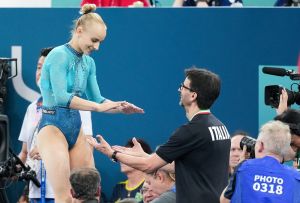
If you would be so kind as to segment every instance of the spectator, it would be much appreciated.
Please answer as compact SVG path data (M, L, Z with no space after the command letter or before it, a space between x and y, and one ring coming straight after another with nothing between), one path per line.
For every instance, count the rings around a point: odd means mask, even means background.
M101 192L101 178L99 172L94 168L79 168L72 170L71 174L69 178L71 186L71 194L73 198L73 202L76 203L98 203L99 201L100 196Z
M159 194L159 196L151 201L151 203L176 203L176 197L175 178L175 174L170 172L163 167L159 169L153 174L147 176L149 176L149 189L151 189L154 193Z
M116 151L106 142L102 136L98 136L100 143L94 138L88 139L88 142L108 157L145 172L150 173L160 168L168 163L175 161L176 183L176 201L182 203L188 202L207 203L218 203L222 191L226 186L228 182L229 155L230 149L230 136L225 126L209 110L219 95L221 86L219 77L215 74L205 69L199 69L194 67L185 71L186 77L184 81L180 86L178 90L180 93L180 100L179 104L185 109L189 122L177 129L166 143L160 146L156 152L146 157L141 157L135 156L126 151Z
M228 186L224 191L220 198L221 203L230 203L267 202L277 203L290 202L300 202L300 197L299 193L300 185L300 175L296 170L281 163L286 155L290 150L291 134L288 126L280 121L270 121L261 127L255 146L255 159L250 159L245 161L237 167L235 173L231 178Z
M128 179L119 183L114 187L111 199L111 202L118 202L123 199L128 198L132 198L136 199L137 202L142 202L142 196L140 192L141 189L145 179L145 174L141 171L135 169L122 163L120 163L121 171L123 173L127 176ZM141 139L137 139L137 140L140 144L144 152L150 154L152 151L149 145L145 141ZM133 143L131 138L130 140L128 140L125 146L130 148L133 147Z
M82 0L81 5L82 6L86 4L94 4L99 7L136 7L149 7L150 5L148 1L149 0Z
M291 7L295 7L300 6L300 1L298 0L277 0L274 5L275 6L280 6Z
M141 193L143 197L143 202L145 203L149 203L154 199L160 195L154 192L153 191L150 187L149 182L149 175L146 175L146 176L142 189L141 188Z
M138 201L134 198L126 198L124 199L123 199L117 202L118 203L138 203Z
M174 0L173 5L173 7L180 7L185 6L183 7L190 6L204 7L215 6L227 6L238 7L242 7L243 5L243 0Z
M230 158L229 163L229 175L231 176L233 173L235 167L239 164L241 156L243 152L243 151L240 147L240 143L243 137L247 136L249 135L245 132L241 131L238 131L234 133L231 138Z

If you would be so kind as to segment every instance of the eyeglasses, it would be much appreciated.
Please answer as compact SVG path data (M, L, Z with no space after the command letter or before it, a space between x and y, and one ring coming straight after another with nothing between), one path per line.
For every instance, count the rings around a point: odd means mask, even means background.
M184 88L192 92L195 92L193 89L186 86L182 83L181 83L179 87L180 91L183 87Z
M144 187L140 189L140 193L143 194L149 191L149 189L148 188L144 188Z

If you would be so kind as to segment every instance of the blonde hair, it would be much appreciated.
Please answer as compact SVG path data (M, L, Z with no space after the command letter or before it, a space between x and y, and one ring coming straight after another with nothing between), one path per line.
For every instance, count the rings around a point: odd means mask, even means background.
M84 4L81 9L79 13L82 15L77 19L73 21L73 28L71 32L72 36L74 32L79 26L83 26L81 27L86 28L86 25L91 22L94 22L102 24L106 27L106 26L103 20L100 15L94 12L96 9L96 5L94 4Z
M274 153L283 157L287 154L290 149L291 136L289 126L279 121L270 121L262 126L260 130L260 132L258 136L257 141L263 141L266 152Z
M154 175L154 178L158 172L160 172L170 181L175 182L175 173L171 172L167 170L163 167L162 167L158 169L157 170L153 175Z

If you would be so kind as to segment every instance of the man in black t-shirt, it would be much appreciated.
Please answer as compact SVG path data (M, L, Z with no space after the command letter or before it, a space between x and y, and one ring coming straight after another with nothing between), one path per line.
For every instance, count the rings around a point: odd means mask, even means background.
M179 104L185 109L189 122L177 129L166 143L159 147L155 154L142 156L134 154L133 150L129 150L118 148L111 148L109 144L99 135L100 144L94 139L89 139L89 143L115 161L119 161L125 164L148 173L154 171L168 163L175 161L176 191L176 202L183 203L218 203L220 194L227 184L230 146L230 136L225 126L211 113L209 109L218 97L220 90L220 80L217 75L205 69L199 69L194 67L185 71L186 78L178 90L180 93L180 100Z

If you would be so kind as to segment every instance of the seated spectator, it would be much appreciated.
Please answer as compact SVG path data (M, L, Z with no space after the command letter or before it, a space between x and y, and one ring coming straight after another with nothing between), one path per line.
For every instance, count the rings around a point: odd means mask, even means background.
M94 168L77 168L72 171L69 180L70 180L71 188L71 194L73 198L73 202L76 203L98 203L99 201L101 188L100 183L101 185L101 178L99 172Z
M94 4L98 7L150 7L150 2L149 4L148 0L82 0L81 4L81 8L84 4Z
M132 198L126 198L122 200L117 203L138 203L138 201L136 199Z
M175 179L175 175L174 173L170 173L168 169L167 170L168 165L167 167L163 167L159 169L153 174L147 176L147 181L149 181L149 189L153 191L155 193L159 195L158 197L153 199L150 203L176 203L176 198Z
M233 173L234 169L240 162L241 155L243 154L243 150L240 147L240 143L243 137L247 136L249 135L245 132L241 131L237 131L232 135L231 140L230 156L229 161L229 175L231 176Z
M173 161L171 164L168 164L159 169L153 174L148 174L146 175L144 184L141 191L143 198L144 203L158 203L162 202L163 203L176 202L176 198L175 191L176 193L175 184L175 166ZM143 149L142 145L137 139L133 138L132 141L132 147L130 148L118 146L114 146L114 149L125 152L134 156L144 157L148 157L150 153L146 153Z
M148 176L146 176L145 181L141 190L141 193L143 197L143 202L146 203L150 203L151 201L159 196L160 195L154 192L153 191L149 186L149 180L147 180L147 177L150 177Z
M293 202L300 202L300 197L299 193L300 185L300 175L296 170L281 163L286 154L290 152L290 148L291 136L289 127L285 124L279 121L270 121L261 127L255 146L255 159L250 159L245 161L237 167L233 175L230 180L230 182L223 192L220 198L220 203L233 203L237 202L241 203L256 202L270 202L274 203Z
M127 176L128 179L119 183L114 187L111 199L111 202L118 202L126 198L135 198L138 202L142 202L142 196L140 192L141 189L145 179L145 175L144 172L135 169L124 164L120 163L121 171L123 173ZM145 141L141 139L137 139L141 146L144 151L144 152L149 153L148 154L152 152L150 147ZM131 148L134 146L132 139L129 139L124 147Z
M295 7L300 6L300 1L298 0L277 0L274 5L275 6L284 6L289 7L293 6Z
M192 6L202 7L217 6L227 6L238 7L242 7L243 5L243 0L174 0L173 5L173 7Z

